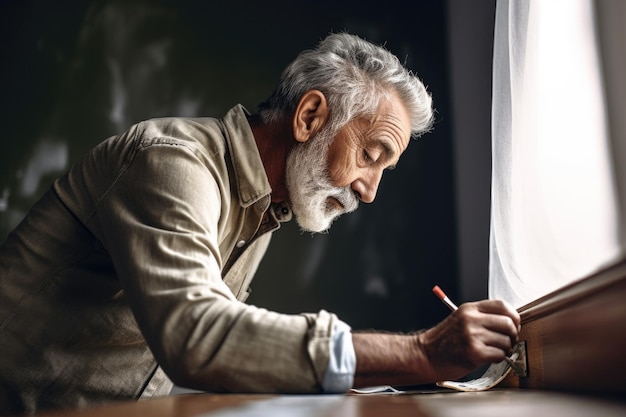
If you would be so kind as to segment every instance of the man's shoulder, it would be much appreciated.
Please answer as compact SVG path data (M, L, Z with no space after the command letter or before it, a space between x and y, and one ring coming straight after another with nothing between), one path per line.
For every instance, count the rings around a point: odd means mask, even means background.
M209 117L162 117L144 120L129 128L130 135L138 148L162 145L175 145L182 146L205 153L214 154L224 150L226 146L223 130L220 119Z
M220 123L220 119L209 117L161 117L148 119L137 124L133 128L137 130L137 134L143 138L166 137L170 137L176 139L197 139L209 135L221 135Z
M245 117L240 105L231 109L223 118L211 117L160 117L148 119L133 126L129 131L134 131L133 136L137 137L145 145L160 142L173 141L191 144L194 143L203 145L203 147L213 148L217 146L222 149L231 128L230 124L245 121Z

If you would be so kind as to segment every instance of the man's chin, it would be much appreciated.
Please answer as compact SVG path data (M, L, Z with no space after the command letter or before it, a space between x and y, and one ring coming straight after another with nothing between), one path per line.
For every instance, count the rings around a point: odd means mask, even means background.
M321 233L319 234L327 233L331 227L332 223L338 218L340 217L341 213L330 216L326 216L322 219L302 219L298 217L296 212L296 220L300 228L303 232L314 233Z
M300 205L292 205L292 209L294 213L297 222L302 231L312 233L327 233L334 221L344 214L355 211L359 205L348 201L349 204L345 205L337 197L330 197L322 201L310 201L308 206Z
M330 228L333 221L331 221L321 225L316 225L304 224L300 222L298 222L298 224L302 232L305 232L315 234L323 234L328 233Z

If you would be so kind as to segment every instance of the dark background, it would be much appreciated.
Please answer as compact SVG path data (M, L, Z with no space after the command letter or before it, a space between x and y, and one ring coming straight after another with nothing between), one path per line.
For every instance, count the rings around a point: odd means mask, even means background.
M0 172L0 243L50 184L94 145L144 119L163 116L221 116L237 102L251 110L271 92L283 67L303 49L310 48L329 33L344 30L385 45L424 81L433 96L437 113L434 131L412 142L395 170L385 174L376 201L337 221L328 235L300 234L294 221L277 232L252 286L250 303L287 313L328 309L358 329L373 328L394 331L410 331L433 325L449 313L430 291L438 283L457 303L486 297L490 182L490 85L494 0L469 1L457 0L389 0L366 6L360 1L238 1L219 2L183 0L0 1L0 28L2 32Z

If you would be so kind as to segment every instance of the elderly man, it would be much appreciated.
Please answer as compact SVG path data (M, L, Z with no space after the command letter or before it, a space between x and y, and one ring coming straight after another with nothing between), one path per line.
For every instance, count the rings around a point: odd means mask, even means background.
M520 316L505 303L491 300L465 304L436 327L414 334L357 333L331 313L285 315L244 304L248 286L269 242L271 233L294 215L302 230L325 232L336 217L374 200L383 171L395 165L413 137L428 131L432 123L431 99L421 82L388 51L350 34L331 34L316 49L303 52L287 67L275 91L252 116L241 106L234 107L221 119L156 119L137 124L124 133L103 142L54 184L0 249L0 401L4 414L47 408L84 406L108 401L166 395L174 382L182 386L209 391L306 393L343 392L353 387L383 384L406 385L459 377L483 363L501 361L517 339Z

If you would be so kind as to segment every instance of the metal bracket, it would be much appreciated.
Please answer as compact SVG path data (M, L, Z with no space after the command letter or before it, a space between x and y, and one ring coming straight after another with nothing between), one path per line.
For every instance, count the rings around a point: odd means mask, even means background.
M526 341L521 341L514 346L513 353L510 357L506 358L507 363L510 365L514 373L519 377L528 377L528 365L527 356Z

